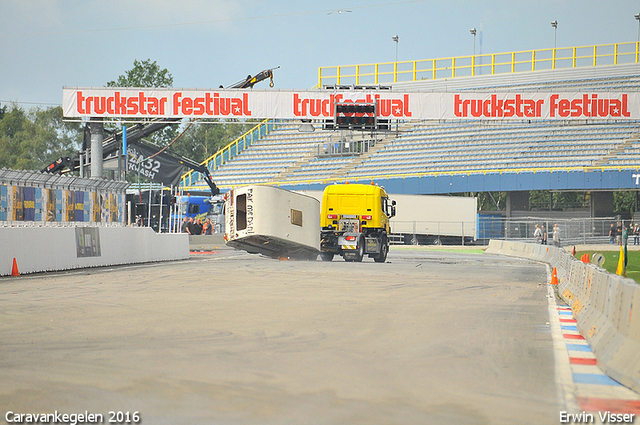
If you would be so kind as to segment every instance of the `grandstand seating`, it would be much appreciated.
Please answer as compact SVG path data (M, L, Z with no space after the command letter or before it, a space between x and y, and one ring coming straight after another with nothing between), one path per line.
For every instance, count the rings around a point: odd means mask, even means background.
M592 166L607 155L624 141L637 134L640 123L609 123L577 125L539 121L531 123L506 124L486 122L464 122L435 125L416 124L413 130L409 131L386 144L384 148L358 165L347 176L360 177L370 175L387 175L432 172L476 170L570 167Z
M483 170L505 170L599 166L617 166L640 165L640 121L559 121L545 120L512 122L467 120L469 121L407 122L402 125L401 131L388 133L376 147L366 154L328 158L321 157L322 146L344 137L344 133L323 130L317 125L314 133L299 133L299 123L278 123L270 133L254 143L212 173L215 181L222 186L233 186L251 183L321 180L336 177L344 178ZM495 76L461 77L454 82L437 80L401 84L403 89L443 91L453 90L501 91L557 90L564 91L640 90L640 66L634 65L599 67L597 74L592 69L545 71Z
M625 141L638 136L640 122L605 122L585 124L560 123L547 121L511 123L469 122L415 123L410 130L401 133L385 142L381 148L367 157L355 156L328 158L318 158L318 147L331 140L332 132L321 130L312 136L299 134L296 126L282 125L265 137L245 150L213 173L214 179L221 186L264 182L326 179L338 174L340 170L350 168L341 175L346 178L356 177L471 170L517 169L640 164L640 141L623 147ZM607 157L622 146L622 150L614 157Z
M557 80L557 81L504 84L491 86L478 86L473 88L473 90L495 90L505 89L522 91L539 90L556 90L560 91L591 90L610 90L612 91L626 89L624 90L640 88L640 75L633 75L621 77L616 76L612 77L606 77L583 79ZM471 89L462 89L466 91Z
M614 157L608 159L607 164L614 166L636 166L640 165L640 140L633 140L628 142L628 146L623 146L622 151L617 153Z
M218 185L234 185L266 182L271 180L276 176L303 159L311 158L318 153L318 145L332 141L333 132L320 130L311 134L298 132L299 125L283 123L278 125L270 133L254 143L212 173L214 179ZM311 169L311 165L306 167Z

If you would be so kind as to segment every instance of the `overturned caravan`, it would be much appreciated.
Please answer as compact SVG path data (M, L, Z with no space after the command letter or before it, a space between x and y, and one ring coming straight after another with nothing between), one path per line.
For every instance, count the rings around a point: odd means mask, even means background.
M230 190L225 196L226 225L225 240L226 244L237 249L241 249L251 253L257 253L274 258L278 258L316 260L320 247L320 205L318 200L309 196L269 186L252 185Z

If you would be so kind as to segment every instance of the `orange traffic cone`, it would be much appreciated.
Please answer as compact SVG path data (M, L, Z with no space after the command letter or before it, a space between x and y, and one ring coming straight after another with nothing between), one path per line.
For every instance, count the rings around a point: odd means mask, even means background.
M17 264L16 258L14 256L13 261L12 272L11 276L20 276L18 269Z
M550 284L553 285L558 285L557 270L555 266L553 269L552 278Z

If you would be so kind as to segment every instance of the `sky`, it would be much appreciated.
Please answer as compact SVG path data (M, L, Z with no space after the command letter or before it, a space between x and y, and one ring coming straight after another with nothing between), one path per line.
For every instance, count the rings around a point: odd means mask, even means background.
M557 47L563 47L638 41L638 22L634 17L640 10L640 2L628 0L484 0L412 0L326 0L322 1L290 0L253 1L247 0L0 0L0 104L15 102L25 108L62 104L62 87L102 87L133 67L134 60L152 60L173 74L175 88L215 88L229 85L265 69L279 67L274 73L274 89L310 89L318 83L318 67L396 61L396 46L399 61L472 55L475 43L469 29L477 28L476 53L495 53L550 48L554 46L554 31L550 21L558 20ZM261 82L255 87L268 89L268 82Z

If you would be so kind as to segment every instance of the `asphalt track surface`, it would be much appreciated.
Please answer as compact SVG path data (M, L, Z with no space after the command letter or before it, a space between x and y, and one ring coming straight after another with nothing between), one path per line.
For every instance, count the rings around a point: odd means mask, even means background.
M553 342L550 334L545 265L515 259L478 254L392 249L386 263L347 263L336 257L332 263L279 261L232 250L194 256L188 261L75 271L0 279L0 424L5 424L6 413L100 413L108 424L108 411L138 412L144 424L556 424L563 406L558 403L554 373Z

